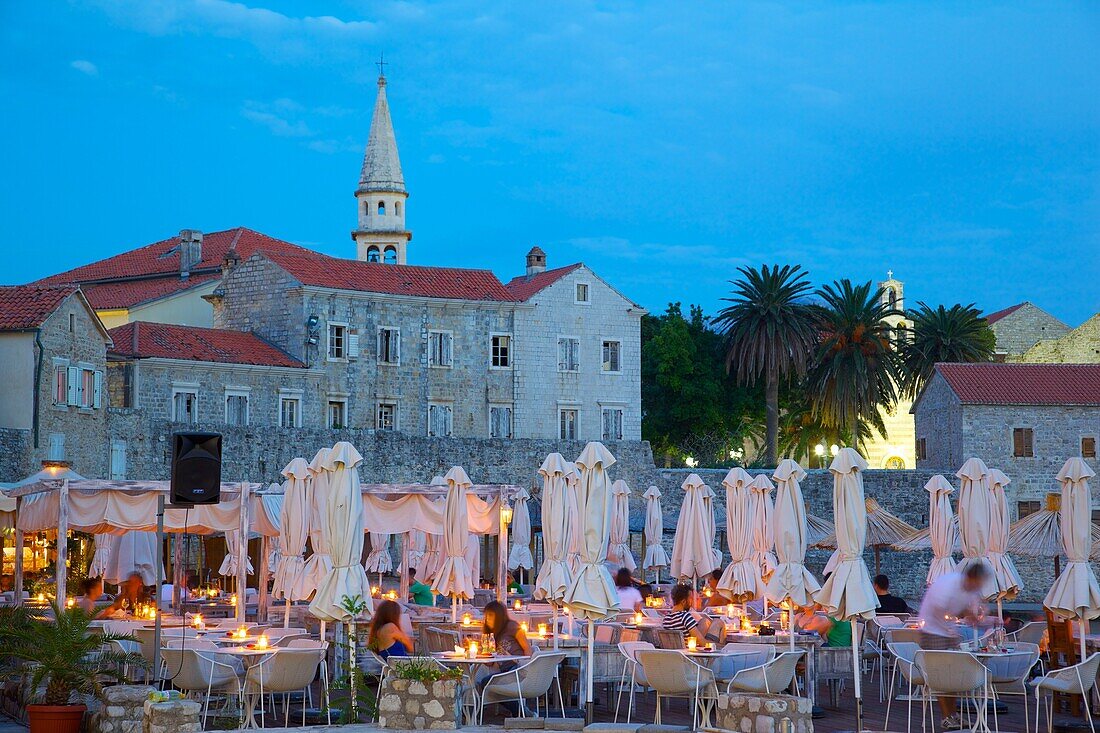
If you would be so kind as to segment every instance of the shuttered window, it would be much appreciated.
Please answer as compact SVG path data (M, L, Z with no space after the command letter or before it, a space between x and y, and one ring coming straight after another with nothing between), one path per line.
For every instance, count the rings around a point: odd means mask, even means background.
M1097 458L1096 445L1096 437L1092 436L1081 437L1081 458Z
M1033 429L1029 428L1013 428L1013 457L1034 457L1033 434Z

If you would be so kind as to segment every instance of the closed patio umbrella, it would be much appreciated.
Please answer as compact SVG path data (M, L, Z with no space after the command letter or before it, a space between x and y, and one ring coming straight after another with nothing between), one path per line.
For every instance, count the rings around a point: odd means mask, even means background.
M108 571L112 544L115 536L107 533L103 533L94 535L94 549L93 556L88 569L88 577L98 577L103 575Z
M611 486L606 471L616 460L600 442L589 442L575 462L580 472L580 481L576 491L578 512L581 519L581 566L565 595L565 602L577 617L588 620L588 654L586 696L586 716L590 721L593 697L594 653L594 621L606 618L619 610L618 594L605 564L611 528L612 509Z
M328 524L326 519L331 480L331 473L326 469L332 449L327 447L319 449L309 464L311 483L309 538L312 554L306 559L302 589L307 597L318 589L331 572L333 566L331 553Z
M857 731L863 731L861 662L858 619L874 617L878 602L862 553L866 544L867 518L862 473L867 467L866 461L853 448L845 447L840 450L829 466L834 479L833 505L839 557L834 571L825 581L815 598L830 614L851 624L852 657L857 717Z
M239 530L230 530L223 533L226 545L226 553L219 568L218 574L228 577L236 577L238 573L238 558L241 557L240 536ZM247 574L252 575L254 571L250 558L245 554L245 569ZM238 593L244 594L244 589L237 589Z
M723 556L721 550L716 547L717 528L716 513L714 501L716 494L712 488L708 485L704 485L703 502L705 510L704 515L707 522L705 530L706 536L709 537L709 545L715 570L721 567Z
M758 578L753 557L753 521L755 517L755 501L757 497L749 488L752 478L742 467L734 467L728 472L722 483L726 491L726 533L731 562L725 569L717 587L720 592L735 602L745 602L762 593L764 587L758 587Z
M774 510L776 566L765 587L765 597L776 604L786 601L795 606L807 606L820 586L804 564L807 544L807 525L805 503L799 482L805 477L806 472L792 459L783 459L773 474L778 486ZM792 650L794 640L792 635Z
M753 523L753 559L758 577L758 588L765 586L776 568L776 558L773 553L774 541L773 504L771 493L774 487L766 475L759 474L750 481L749 488L754 496L755 512Z
M1011 558L1006 554L1010 530L1010 522L1008 502L1005 493L1005 486L1011 481L1004 473L997 469L991 469L989 475L990 498L991 502L990 511L991 520L988 543L988 559L993 567L997 586L996 598L999 617L1003 618L1002 607L1003 600L1014 600L1023 588L1023 582Z
M376 532L369 532L369 539L370 550L364 561L364 571L368 574L377 572L380 589L382 582L381 577L383 573L391 572L393 568L393 562L389 547L391 534Z
M466 491L472 483L463 468L457 466L450 469L445 478L448 486L445 503L441 561L432 585L432 590L438 594L452 596L452 621L457 620L458 600L473 598L474 587L466 557L467 541L469 533Z
M1088 479L1095 476L1095 472L1081 458L1075 457L1066 461L1056 477L1062 486L1060 520L1064 553L1069 561L1044 599L1044 605L1059 617L1080 620L1079 634L1081 659L1086 659L1086 622L1100 615L1100 588L1089 561L1092 546L1091 523L1091 498Z
M629 546L629 523L630 517L629 500L631 491L625 480L619 479L613 482L611 489L613 500L609 547L607 553L608 561L617 567L624 567L632 572L638 567Z
M543 540L546 556L537 574L533 595L535 599L545 600L552 605L554 617L553 621L554 647L558 645L557 614L572 581L572 573L568 561L568 543L571 535L569 527L570 515L569 488L566 480L571 466L560 453L550 453L538 470L543 479L541 514L542 518Z
M992 498L989 486L989 470L983 460L973 457L966 460L956 475L960 480L958 508L960 540L963 557L957 568L964 573L971 565L980 564L985 566L987 574L981 590L982 596L987 599L995 598L998 591L994 568L988 557L990 528L992 524Z
M706 487L699 474L691 473L682 484L685 494L678 521L674 541L670 571L674 579L694 581L705 576L715 568L714 558L711 550L714 539L713 534L708 535L708 528L713 529L713 523L707 521L706 514L708 504L705 500Z
M579 527L581 523L577 503L576 494L580 479L580 475L575 464L571 462L566 462L567 472L565 476L566 487L565 492L566 505L569 516L567 525L568 529L567 554L571 575L575 575L579 571L580 561L580 547L582 540Z
M325 525L333 565L331 570L319 586L310 605L310 613L325 621L354 621L354 617L344 607L344 599L356 599L365 604L367 616L374 614L368 579L360 562L364 542L363 505L358 469L363 457L349 442L341 441L333 447L324 466L329 481L324 514L319 518Z
M530 547L531 539L531 522L528 504L531 495L522 487L514 497L513 518L511 526L511 535L512 544L508 559L508 567L513 570L524 569L529 571L533 568L534 563Z
M107 569L103 576L104 582L112 584L121 584L131 575L136 573L141 576L144 585L152 585L156 583L157 575L156 571L158 551L156 533L145 531L129 531L116 536L111 545Z
M643 570L657 570L656 582L660 583L660 568L668 566L669 560L663 545L663 512L661 504L661 493L657 486L650 486L643 495L646 501L646 510L644 534L646 545L646 551L643 560Z
M305 588L305 563L303 555L309 534L312 477L307 463L301 458L294 458L281 472L284 477L283 500L280 512L280 532L277 542L278 557L272 591L273 598L285 600L284 627L289 626L290 605L293 600L305 600L310 594Z
M926 582L929 586L940 577L953 571L956 564L952 555L957 542L957 527L950 499L955 490L944 476L936 474L926 483L925 488L929 495L929 530L933 558L930 564Z

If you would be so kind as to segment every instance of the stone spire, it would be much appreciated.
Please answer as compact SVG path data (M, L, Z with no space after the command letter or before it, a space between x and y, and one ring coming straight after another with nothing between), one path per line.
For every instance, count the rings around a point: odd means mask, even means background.
M378 191L387 192L406 193L395 136L390 115L386 93L386 80L383 74L378 77L378 91L368 140L362 166L358 192Z
M378 92L358 186L355 192L357 203L357 228L351 233L356 244L358 260L394 264L406 264L406 247L412 235L406 228L405 207L408 196L405 186L386 94L386 78L381 73L378 80ZM384 63L379 62L380 71Z

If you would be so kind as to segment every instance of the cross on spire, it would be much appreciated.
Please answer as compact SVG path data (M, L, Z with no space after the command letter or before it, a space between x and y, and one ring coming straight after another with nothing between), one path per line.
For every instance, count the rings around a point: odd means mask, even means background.
M888 270L888 279L893 279L893 272L892 270Z
M384 52L381 52L379 61L375 63L378 66L380 74L380 79L385 79L384 68L387 64L384 60Z

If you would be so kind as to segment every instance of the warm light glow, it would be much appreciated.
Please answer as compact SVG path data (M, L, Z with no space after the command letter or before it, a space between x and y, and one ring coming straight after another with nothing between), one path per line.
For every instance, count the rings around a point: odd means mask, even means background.
M697 639L693 636L688 638L686 643L688 651L696 651L697 647Z
M372 586L371 589L371 595L375 597L376 597L380 596L381 592L381 591L380 587L376 586Z
M814 452L816 456L821 457L825 454L825 446L820 443L814 446Z
M741 628L742 632L749 633L752 629L751 624L747 616L741 616Z
M232 632L233 638L238 640L242 640L246 639L248 635L247 629L245 626L241 626Z
M260 635L256 640L255 645L257 649L267 649L269 644L268 636L264 635Z
M832 444L830 447L830 455L834 457L838 454L839 450L839 448L836 444Z
M46 599L45 594L41 592L37 594L37 601L41 602L45 602Z
M214 588L211 588L207 590L207 595L211 598L215 598L218 594L218 590Z
M233 594L230 599L230 602L232 606L236 607L238 603L238 598L236 594Z
M475 659L478 655L479 647L477 642L471 641L469 647L469 659Z
M507 504L503 504L500 511L500 517L501 521L505 524L511 524L513 517L513 510L511 506Z
M525 621L520 623L520 628L526 635L528 632L528 623Z
M692 456L688 456L685 460L685 465L691 468L696 467L697 463L696 459Z
M784 609L781 613L781 624L782 628L788 628L790 624L790 611Z
M468 613L464 613L461 620L463 626L468 626L472 625L472 616Z
M641 625L643 622L643 614L639 612L635 612L634 617L634 623L637 625Z
M547 634L548 628L547 624L543 623L539 623L537 626L537 632L539 636L544 636Z
M704 596L708 598L712 597L713 593L710 587L706 587L703 592Z
M397 591L390 590L385 594L385 598L389 600L396 601L398 597Z
M67 598L66 601L66 606L67 608L71 608L75 606L75 600L72 598Z
M197 613L192 618L191 622L193 627L200 630L205 627L204 620L202 615Z
M727 611L727 617L732 618L736 617L736 607L732 604L728 604L726 609Z
M514 610L518 611L522 611L522 603L520 599L516 599L513 605Z

